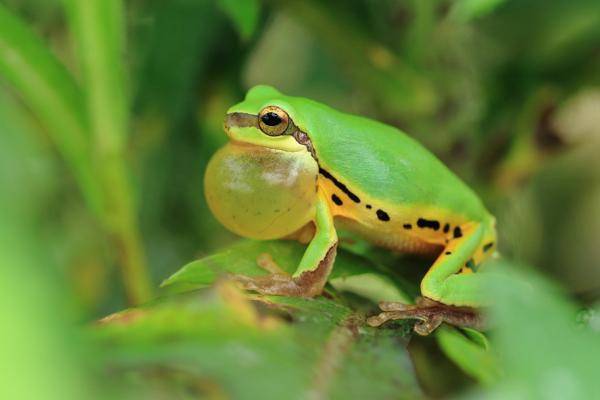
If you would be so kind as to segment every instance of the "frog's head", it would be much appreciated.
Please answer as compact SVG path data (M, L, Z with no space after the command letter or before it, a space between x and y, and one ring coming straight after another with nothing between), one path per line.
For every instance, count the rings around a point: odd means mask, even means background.
M291 152L308 151L315 155L308 137L298 126L295 120L296 112L292 105L293 99L285 96L274 88L266 85L258 85L249 90L245 99L228 110L224 123L224 130L232 141Z
M285 96L273 88L266 86L257 86L249 91L244 101L232 107L225 118L224 129L231 140L212 157L207 167L205 177L205 192L208 204L213 213L222 224L239 235L257 239L269 239L280 238L292 234L308 224L313 216L317 198L316 183L319 169L308 136L298 128L294 121L295 111L290 103L299 104L295 98Z

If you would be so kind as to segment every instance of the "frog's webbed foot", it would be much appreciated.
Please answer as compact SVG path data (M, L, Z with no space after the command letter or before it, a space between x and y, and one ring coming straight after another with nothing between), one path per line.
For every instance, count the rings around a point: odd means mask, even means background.
M270 273L269 275L256 277L252 277L244 275L234 275L230 277L245 289L269 295L279 295L295 297L312 297L321 293L327 278L328 269L320 267L313 271L308 271L297 277L293 277L278 266L271 256L265 253L260 255L257 259L257 264L263 269Z
M457 327L468 327L480 330L483 326L482 316L473 308L467 307L459 307L446 305L424 297L417 299L417 304L413 305L393 302L382 302L378 305L383 312L375 316L370 317L367 321L369 325L376 327L381 325L388 321L393 320L415 319L419 321L414 325L414 331L421 335L428 335L441 325L444 322Z

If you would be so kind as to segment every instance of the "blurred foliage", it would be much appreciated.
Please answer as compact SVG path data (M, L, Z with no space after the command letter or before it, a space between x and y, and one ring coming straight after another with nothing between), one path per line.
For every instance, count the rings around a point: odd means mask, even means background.
M0 0L0 258L4 267L0 290L2 372L0 398L290 398L592 398L598 393L600 289L600 158L600 3L596 0L327 0L282 1L254 0ZM490 312L489 342L479 333L446 328L429 338L412 337L409 324L390 324L377 330L365 326L363 318L376 310L375 299L413 299L429 261L387 254L346 235L326 296L311 300L243 295L225 281L225 272L259 273L255 259L266 251L285 268L293 269L303 246L285 242L239 242L210 216L201 188L207 159L226 141L220 127L225 111L256 83L272 84L287 93L310 97L345 111L368 116L398 126L427 146L480 194L498 220L502 255L488 287L497 302ZM149 298L159 295L141 306L118 311Z
M593 398L600 389L600 382L595 378L600 358L600 332L585 323L577 323L577 307L565 298L561 290L522 267L502 263L497 266L501 272L492 277L493 283L490 288L492 294L504 300L493 308L490 316L492 324L502 328L493 330L492 338L504 367L504 380L488 396L494 398L550 398L555 397L576 399Z
M363 327L361 318L344 305L325 298L314 300L278 297L266 298L262 297L248 298L225 282L205 291L197 292L139 309L122 312L103 319L95 333L109 350L105 355L115 374L156 374L153 384L162 381L168 394L181 389L181 385L174 385L170 374L180 374L189 395L208 396L218 393L223 397L252 398L260 397L269 399L288 398L350 398L378 397L421 398L421 393L413 373L407 373L410 361L403 344L408 331L384 330Z

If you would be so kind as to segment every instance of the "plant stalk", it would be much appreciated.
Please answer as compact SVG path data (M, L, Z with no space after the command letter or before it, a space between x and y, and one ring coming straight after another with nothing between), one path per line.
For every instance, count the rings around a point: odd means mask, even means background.
M124 284L130 304L139 304L151 298L151 284L139 231L133 192L125 157L125 152L128 135L128 125L129 105L124 76L124 67L122 59L124 52L124 32L123 5L120 0L64 0L81 68L87 109L93 138L94 162L104 194L104 223L118 249L118 257Z

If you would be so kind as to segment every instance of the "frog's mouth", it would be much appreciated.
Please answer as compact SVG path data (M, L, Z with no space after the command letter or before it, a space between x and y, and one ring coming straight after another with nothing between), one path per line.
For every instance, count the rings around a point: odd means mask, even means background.
M316 152L308 135L294 124L291 120L290 127L282 136L271 136L267 135L261 131L257 115L240 112L227 113L224 120L223 127L225 132L231 141L240 144L247 144L261 146L284 151L294 152L307 150L317 162Z

